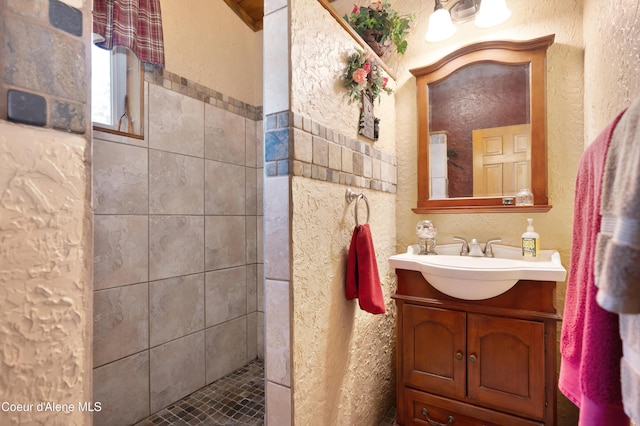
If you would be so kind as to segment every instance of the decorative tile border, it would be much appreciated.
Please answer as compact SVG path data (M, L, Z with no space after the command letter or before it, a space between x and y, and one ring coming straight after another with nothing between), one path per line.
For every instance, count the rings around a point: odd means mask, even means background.
M212 89L168 71L163 68L155 67L145 63L145 81L161 86L167 89L210 104L242 116L251 120L258 121L262 120L263 112L262 107L253 106L225 95Z
M287 175L302 176L314 179L386 192L395 193L397 189L397 158L356 139L350 138L302 115L287 111L265 116L265 173L267 177Z

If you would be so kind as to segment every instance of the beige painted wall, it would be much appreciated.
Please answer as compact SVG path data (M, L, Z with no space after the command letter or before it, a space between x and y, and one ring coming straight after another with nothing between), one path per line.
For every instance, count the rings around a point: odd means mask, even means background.
M585 0L584 14L585 44L585 146L591 143L608 123L624 108L628 107L640 94L640 45L638 41L640 34L640 4L635 0L624 0L608 3L592 0Z
M376 425L394 399L393 393L395 325L395 306L390 296L395 289L395 275L388 267L387 258L396 252L395 194L356 188L367 195L371 208L371 225L380 276L383 283L387 314L375 316L360 310L356 301L347 301L344 295L346 256L355 223L353 206L344 202L347 186L295 176L292 181L292 364L293 414L294 424L335 425ZM315 0L293 0L291 9L292 40L291 44L292 78L291 110L354 139L358 137L359 105L349 102L341 80L347 56L355 51L356 43ZM383 95L382 103L374 106L375 115L381 118L381 139L374 143L361 137L361 141L390 154L395 154L395 121L393 96ZM360 203L360 219L366 215L364 203Z
M293 290L293 337L292 341L294 405L294 425L377 425L394 399L395 305L390 296L395 292L395 273L388 267L387 258L395 253L395 214L394 195L373 191L365 191L372 210L370 224L387 311L386 315L373 315L359 309L356 300L346 301L344 294L346 259L354 225L354 206L344 202L345 186L303 178L294 178L292 183L293 219L292 226ZM360 203L360 221L367 214Z
M87 168L87 141L81 136L0 121L0 276L0 403L33 404L28 412L11 411L10 405L0 409L0 425L90 425L91 414L79 411L78 403L91 402L91 257L91 228ZM72 405L73 411L67 405L55 411L38 411L38 402L49 402Z
M262 106L262 31L254 32L221 0L190 0L186 2L179 0L161 0L165 49L166 70L213 89L233 98L254 106Z

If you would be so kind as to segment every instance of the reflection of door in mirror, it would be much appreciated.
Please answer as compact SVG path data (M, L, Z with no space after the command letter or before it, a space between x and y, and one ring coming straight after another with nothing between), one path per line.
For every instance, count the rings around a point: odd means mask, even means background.
M518 191L525 188L530 188L531 135L530 124L517 125L473 130L473 197L500 196L515 196Z
M447 131L448 179L448 196L452 198L476 196L474 189L472 132L477 129L500 127L508 126L530 122L529 63L521 64L509 64L490 62L476 62L460 69L441 80L429 84L429 105L438 105L429 109L429 120L430 134ZM432 199L443 198L430 194ZM484 196L500 196L503 194L487 195Z

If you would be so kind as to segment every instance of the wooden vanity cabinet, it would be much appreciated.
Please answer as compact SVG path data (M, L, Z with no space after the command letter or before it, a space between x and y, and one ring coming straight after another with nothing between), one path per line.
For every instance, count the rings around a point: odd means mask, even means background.
M555 307L555 282L520 281L511 290L494 298L477 301L468 301L450 297L436 290L417 271L397 270L399 288L394 296L397 306L397 425L512 425L556 425L556 326L559 319Z

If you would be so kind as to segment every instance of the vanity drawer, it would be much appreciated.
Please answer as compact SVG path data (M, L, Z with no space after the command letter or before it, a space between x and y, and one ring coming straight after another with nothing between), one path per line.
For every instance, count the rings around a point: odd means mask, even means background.
M470 405L462 402L449 399L418 391L404 387L405 413L405 426L413 425L446 426L452 425L457 426L542 426L545 424Z

